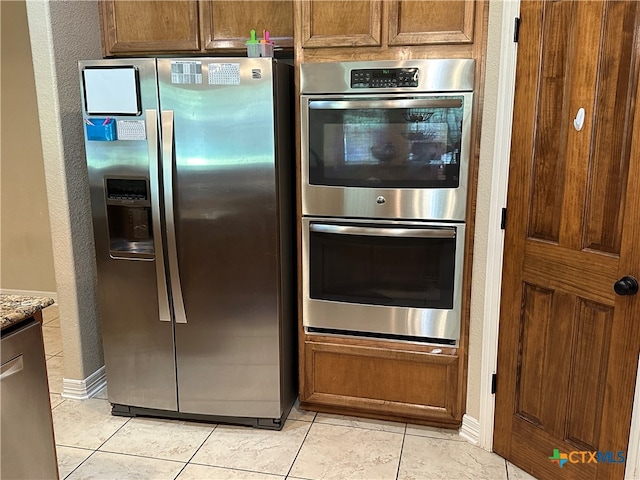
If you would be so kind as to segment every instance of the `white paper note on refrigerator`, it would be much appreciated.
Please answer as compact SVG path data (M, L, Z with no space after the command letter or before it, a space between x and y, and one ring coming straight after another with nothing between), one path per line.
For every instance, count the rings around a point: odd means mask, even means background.
M83 76L85 96L85 109L88 115L136 115L140 114L139 90L137 70L133 67L86 67L83 71Z

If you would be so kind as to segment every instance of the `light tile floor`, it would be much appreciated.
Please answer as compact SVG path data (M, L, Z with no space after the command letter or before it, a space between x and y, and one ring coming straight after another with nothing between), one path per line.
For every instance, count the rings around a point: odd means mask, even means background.
M294 406L282 431L278 432L243 427L146 418L112 417L105 390L86 402L62 398L63 356L57 305L44 310L44 334L57 453L61 479L85 479L126 480L130 479L225 480L268 480L287 479L318 480L418 480L422 479L529 480L533 478L500 457L467 443L455 431L408 424L310 412Z

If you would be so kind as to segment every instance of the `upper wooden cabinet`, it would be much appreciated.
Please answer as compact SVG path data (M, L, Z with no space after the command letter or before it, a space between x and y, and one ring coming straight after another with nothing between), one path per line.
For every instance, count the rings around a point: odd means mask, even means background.
M271 38L275 45L289 49L293 48L293 1L272 0L244 1L227 1L209 0L201 2L202 18L203 46L205 50L230 49L245 49L245 44L251 29L255 29L259 37L263 30L269 30Z
M113 55L133 53L144 53L170 51L183 52L200 50L199 17L199 6L196 0L176 1L120 1L112 0L101 2L101 17L103 36L103 48L105 55Z
M440 44L473 43L474 10L476 1L470 0L446 1L438 0L432 1L396 0L388 3L388 45L417 45Z
M348 46L379 46L381 42L381 0L359 0L337 1L316 0L308 1L304 0L299 4L302 11L302 44L304 48L312 48Z
M337 1L315 0L298 0L301 28L301 48L349 47L358 46L393 46L447 44L473 43L474 10L476 1L472 0L386 0L353 0Z
M233 52L245 52L245 44L251 29L255 29L260 37L264 29L268 29L276 46L290 50L293 46L293 0L237 1L197 0L163 1L149 0L136 1L122 0L101 0L100 6L103 40L103 52L105 56L145 54Z

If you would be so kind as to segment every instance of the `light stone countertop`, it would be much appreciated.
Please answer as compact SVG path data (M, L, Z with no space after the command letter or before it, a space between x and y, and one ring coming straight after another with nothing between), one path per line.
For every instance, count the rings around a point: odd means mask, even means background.
M0 294L0 325L2 330L8 327L31 317L39 311L55 302L52 298L15 295Z

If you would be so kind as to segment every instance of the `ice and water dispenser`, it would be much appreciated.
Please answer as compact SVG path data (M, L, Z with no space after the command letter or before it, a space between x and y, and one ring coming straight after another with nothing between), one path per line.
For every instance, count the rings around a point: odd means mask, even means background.
M151 208L148 178L105 178L105 188L110 255L114 257L124 257L153 258L154 253Z

